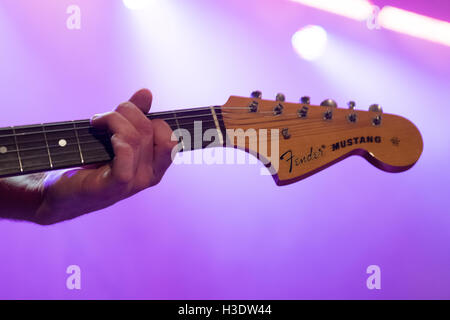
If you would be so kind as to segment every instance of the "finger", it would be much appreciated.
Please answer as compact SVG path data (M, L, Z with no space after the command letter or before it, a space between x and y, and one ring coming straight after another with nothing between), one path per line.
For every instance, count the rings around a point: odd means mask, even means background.
M143 112L130 102L126 102L119 105L116 109L116 111L126 118L136 129L140 136L140 149L136 175L137 179L136 184L136 189L141 190L149 186L153 174L153 170L151 166L153 161L153 128L152 123Z
M130 122L143 137L145 139L152 138L153 130L151 122L147 117L134 103L130 102L125 102L116 107L115 111L120 114Z
M105 183L115 183L119 185L125 185L131 182L136 172L137 164L139 157L139 150L140 138L136 129L127 119L117 112L109 112L95 117L90 121L94 127L108 129L112 134L111 141L115 155L112 164L111 172L107 171L102 175L102 177Z
M133 94L129 101L131 102L139 108L145 114L149 112L151 106L152 100L152 94L150 90L146 89L142 89Z
M154 119L156 120L152 120L154 133L154 141L153 168L155 184L159 182L167 169L170 165L172 161L171 156L172 149L179 143L171 140L172 131L169 125L165 121L158 119Z

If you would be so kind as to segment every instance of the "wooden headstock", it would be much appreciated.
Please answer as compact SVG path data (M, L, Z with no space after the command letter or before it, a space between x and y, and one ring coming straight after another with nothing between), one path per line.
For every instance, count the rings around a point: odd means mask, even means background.
M321 106L309 105L309 98L303 97L301 103L284 102L284 96L278 95L276 101L262 100L256 91L251 98L232 96L222 108L223 121L227 130L228 145L245 150L255 155L267 165L278 185L285 185L305 178L351 155L361 155L376 167L389 172L400 172L408 169L416 163L422 153L423 143L419 130L408 120L397 115L385 114L375 105L371 106L370 111L354 110L354 104L349 103L349 108L336 108L331 100L325 100ZM241 135L252 131L256 131L258 142L251 141L248 134L246 138ZM234 137L228 134L234 130ZM262 135L266 129L268 135ZM272 135L277 130L279 134Z

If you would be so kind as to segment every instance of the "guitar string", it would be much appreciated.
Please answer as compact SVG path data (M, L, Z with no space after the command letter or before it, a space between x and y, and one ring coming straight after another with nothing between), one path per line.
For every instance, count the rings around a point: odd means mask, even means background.
M314 121L305 122L301 124L296 124L289 127L292 129L298 129L301 125L302 129L307 129L309 130L314 129L314 125L318 124L319 122L322 123L323 119L317 118L319 119L312 118L308 118ZM97 135L88 134L84 135L79 135L79 137L91 137L93 136L98 138L103 137L107 138L106 143L110 138L110 136L106 134L99 134ZM46 145L45 147L38 147L23 149L18 150L23 152L23 151L43 149L47 149ZM338 126L334 122L333 132L337 132L344 128L342 125ZM103 140L100 139L96 139L91 141L89 140L80 141L80 144L94 142L98 142ZM211 127L203 127L202 130L213 129L217 129L215 125ZM14 153L18 151L14 149L15 150L8 151L2 154L9 153ZM193 129L193 127L185 126L181 129ZM263 129L274 129L279 126L269 127ZM15 146L15 142L11 144L3 145L5 146ZM58 145L51 145L48 147L61 147L58 143ZM74 144L68 144L65 146L72 145L78 145L78 143ZM56 140L58 139L48 139L48 141ZM32 143L30 140L25 143ZM291 119L287 119L283 121L293 120ZM43 140L39 140L40 143ZM213 122L212 120L208 122ZM263 123L262 121L258 123ZM42 134L43 132L38 133ZM344 124L347 125L347 123Z
M102 155L98 155L100 156L91 158L87 164L79 163L68 166L66 168L74 167L78 167L89 164L101 163L102 162L107 162L111 160L109 156L106 160ZM46 162L45 166L39 165L32 165L25 169L24 173L26 173L35 170L42 171L53 170L47 166L49 166L48 162ZM206 149L210 147L227 147L236 148L235 144L231 145L223 145L219 144L217 145L203 147L203 144L201 149ZM0 176L2 171L14 170L19 171L19 166L4 168L0 168ZM59 165L64 162L75 161L71 159L63 159L65 160L60 160L56 162ZM99 148L87 149L90 151L101 151L99 150L105 151L104 147ZM258 143L265 143L269 141L269 139L263 139L260 139ZM187 150L180 150L184 152L198 150L200 149L185 149ZM63 154L70 153L75 153L78 155L80 154L76 152L68 152L64 151L59 154L65 153ZM303 137L303 135L290 135L296 137ZM40 158L48 159L43 154ZM53 168L56 169L63 169L63 167ZM31 159L34 157L28 157L27 159ZM33 158L39 158L38 156ZM215 143L214 142L209 143Z
M236 115L236 113L224 112L220 112L225 109L237 110L235 109L249 110L248 107L227 107L216 106L212 107L202 107L190 109L183 109L174 111L158 112L145 115L149 118L154 117L154 119L160 119L166 121L172 120L176 121L182 119L189 119L203 117L207 116L209 117L213 116L209 109L214 108L215 111L220 111L217 116L221 116L231 114ZM13 127L17 130L32 128L40 128L44 125L47 127L53 126L64 125L70 125L79 124L90 123L91 120L85 119L83 120L77 120L58 122L45 124L41 124L26 126L17 126ZM208 111L208 113L196 115L184 116L177 116L178 113L191 113L194 111ZM74 128L70 128L54 130L46 131L47 132L57 132L78 129L82 129L86 127L76 127ZM275 116L273 111L259 111L254 114L266 114L269 116ZM164 114L175 114L175 116L171 118L155 118L158 116ZM40 133L43 131L38 131L36 132L24 132L18 134L24 135L29 134ZM5 137L14 136L14 134L9 134L0 136L0 138ZM5 128L0 128L4 130L12 130L7 127ZM295 114L286 114L289 115L297 115ZM89 126L90 129L95 127Z
M73 152L69 152L61 150L59 153L54 154L53 157L63 154L68 154L70 154L68 153L80 155L78 151ZM85 152L101 151L99 150L105 151L105 147L103 146L98 148L86 149ZM47 158L47 153L46 155L36 156L30 156L23 159L43 158ZM263 138L258 140L258 143L265 143L269 141L269 139L268 139ZM15 166L14 167L6 168L2 168L0 171L15 169L19 169L17 168L19 167ZM292 132L291 137L304 137L304 134L298 135L294 133L293 133ZM101 158L101 161L106 161L110 160L110 158L106 159ZM196 137L200 138L202 138L197 135L194 135L194 141ZM216 146L220 146L225 147L228 145L220 145L222 144ZM195 149L188 149L184 151L190 151ZM51 169L46 166L47 167L41 168L44 169ZM6 162L10 160L8 160L3 160L3 162ZM46 147L44 147L40 149L46 149ZM202 149L204 149L203 144L202 145ZM214 143L214 141L213 141L209 143ZM338 130L332 130L335 131L340 131ZM95 142L97 141L93 141L91 142Z
M235 125L245 125L260 124L266 122L270 123L270 120L266 121L256 121L245 123L238 123L235 121L240 121L252 119L253 120L254 118L231 119L225 116L224 117L222 112L222 121L226 119L228 124ZM174 118L160 119L167 122L170 121L176 121L181 118L190 119L194 118L203 123L211 123L216 121L214 120L200 120L199 117L211 117L211 114L205 114L201 115L195 115L187 117L178 117ZM102 131L92 126L88 126L86 127L77 127L61 129L53 130L46 130L45 133L51 133L71 131L87 129L93 129L98 131ZM23 132L14 134L0 135L0 138L16 137L37 134L43 134L45 131L36 131L34 132ZM282 114L285 116L292 116L292 118L284 119L279 120L278 122L283 121L288 121L293 120L300 119L296 113L292 113L290 114ZM54 125L67 125L71 123L50 123L48 124L32 125L36 128L41 128L45 125L46 127ZM184 128L185 125L194 124L191 122L178 122L179 126ZM271 116L262 116L266 118L270 118L277 117L272 112L268 112ZM90 120L78 120L84 123L88 123ZM25 127L13 127L17 130ZM8 131L12 129L6 128L1 128ZM307 118L309 121L315 118ZM32 126L27 128L33 128Z
M19 127L21 126L14 127L16 130L34 128L38 128L42 129L43 126L49 127L53 126L62 125L71 125L72 122L65 123L64 121L60 123L55 123L43 124L33 125L26 127ZM58 132L71 131L85 129L94 129L96 128L90 125L86 127L73 127L61 129L53 130L46 130L45 133L53 133ZM199 115L194 115L187 117L161 118L161 120L168 121L172 121L170 120L176 121L184 118L188 119L204 117L209 116L207 117L212 117L211 113L207 114ZM26 132L18 133L14 134L0 135L0 138L11 137L22 135L25 135L42 133L44 132L42 131ZM90 120L77 120L76 123L90 123ZM10 127L3 128L1 129L7 130L11 130ZM214 120L209 120L210 122L214 122ZM152 115L147 115L147 117L152 116Z
M0 136L0 139L5 137L9 138L10 137L21 137L25 135L42 135L45 133L47 136L52 133L59 132L70 131L74 131L74 128L71 129L67 128L68 129L54 130L48 130L35 132L19 133L15 135ZM107 131L103 130L99 130L94 133L84 134L77 133L80 139L81 137L102 136L108 135ZM189 130L195 128L195 124L191 122L179 123L180 129L184 129ZM206 127L202 126L202 130L213 129L217 129L214 120L210 120L206 121L198 120L203 122L201 124L209 123L214 125ZM40 139L38 140L29 140L22 142L28 144L32 143L41 142L44 140ZM79 127L75 129L79 132L81 130L87 129L91 129L94 127ZM57 138L47 138L46 140L48 141L64 139L64 137ZM13 143L0 145L1 146L15 146L15 142L11 142ZM172 125L178 127L177 123L172 123ZM75 136L71 137L65 137L69 139L75 138ZM23 151L22 149L19 151Z
M299 124L295 124L290 126L290 128L296 129L301 125L303 129L309 129L320 122L321 124L324 119L316 118L309 118L310 121ZM100 131L96 134L78 134L78 138L87 137L97 137L106 136L111 137L104 131ZM195 128L195 124L189 123L184 123L180 124L181 129L185 129L189 131ZM202 130L217 129L215 125L207 127L202 126ZM28 144L37 142L41 142L44 140L40 139L41 140L29 140L24 143ZM1 145L6 147L11 146L15 146L15 142L10 143ZM268 126L262 129L274 129L279 127L275 125L276 126ZM42 135L45 131L40 132L30 133L28 134ZM35 150L35 148L20 149L19 151ZM52 138L46 140L50 142L54 140L61 140L57 138ZM89 129L89 127L81 127L76 130ZM45 133L48 134L52 132L58 130L48 131L46 129ZM212 123L216 121L205 121L202 123ZM62 147L59 145L53 145L53 144L49 147ZM281 121L289 121L295 119L284 119ZM241 125L248 125L253 123L241 123ZM334 128L341 128L341 126L337 127L335 122L334 124ZM254 123L256 124L265 123L262 121ZM84 140L79 143L87 142L90 140ZM15 152L18 150L13 150L9 152ZM268 120L266 124L271 124ZM71 129L67 129L67 131L71 131ZM75 137L73 137L67 137L71 139ZM95 139L96 142L100 139ZM8 151L2 154L8 153Z

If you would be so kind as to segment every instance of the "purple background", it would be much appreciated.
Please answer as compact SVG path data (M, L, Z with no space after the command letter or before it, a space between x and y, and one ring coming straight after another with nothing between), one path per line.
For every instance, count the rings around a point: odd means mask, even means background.
M0 221L0 298L7 299L222 299L345 299L450 298L450 237L449 154L450 48L386 30L369 30L364 24L287 1L259 1L155 0L150 10L143 12L127 10L121 1L91 0L2 0L0 4L0 126L89 118L92 114L107 111L128 98L137 88L148 87L154 92L154 111L225 103L229 95L247 95L254 89L261 89L264 97L271 98L281 90L291 102L307 93L315 104L328 97L336 99L340 105L353 98L364 109L371 103L380 103L386 112L406 116L420 128L424 141L424 151L420 160L411 170L398 174L385 173L373 167L362 158L352 157L298 183L278 188L269 176L259 175L260 165L173 165L160 184L112 207L69 222L47 227L8 221ZM290 40L295 31L307 24L319 24L328 31L329 41L326 54L316 62L303 61L293 52ZM448 21L450 14L449 1L377 1L378 6L389 4ZM72 264L80 265L82 273L82 290L66 289L66 267ZM366 268L373 263L381 267L381 290L368 290ZM66 9L72 3L81 7L81 30L68 30Z

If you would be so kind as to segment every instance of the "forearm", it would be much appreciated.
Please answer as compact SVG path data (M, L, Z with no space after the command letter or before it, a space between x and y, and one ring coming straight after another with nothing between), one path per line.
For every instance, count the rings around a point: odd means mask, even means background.
M41 203L43 198L43 181L46 175L45 173L34 174L0 179L0 218L20 220L34 221L35 214Z

